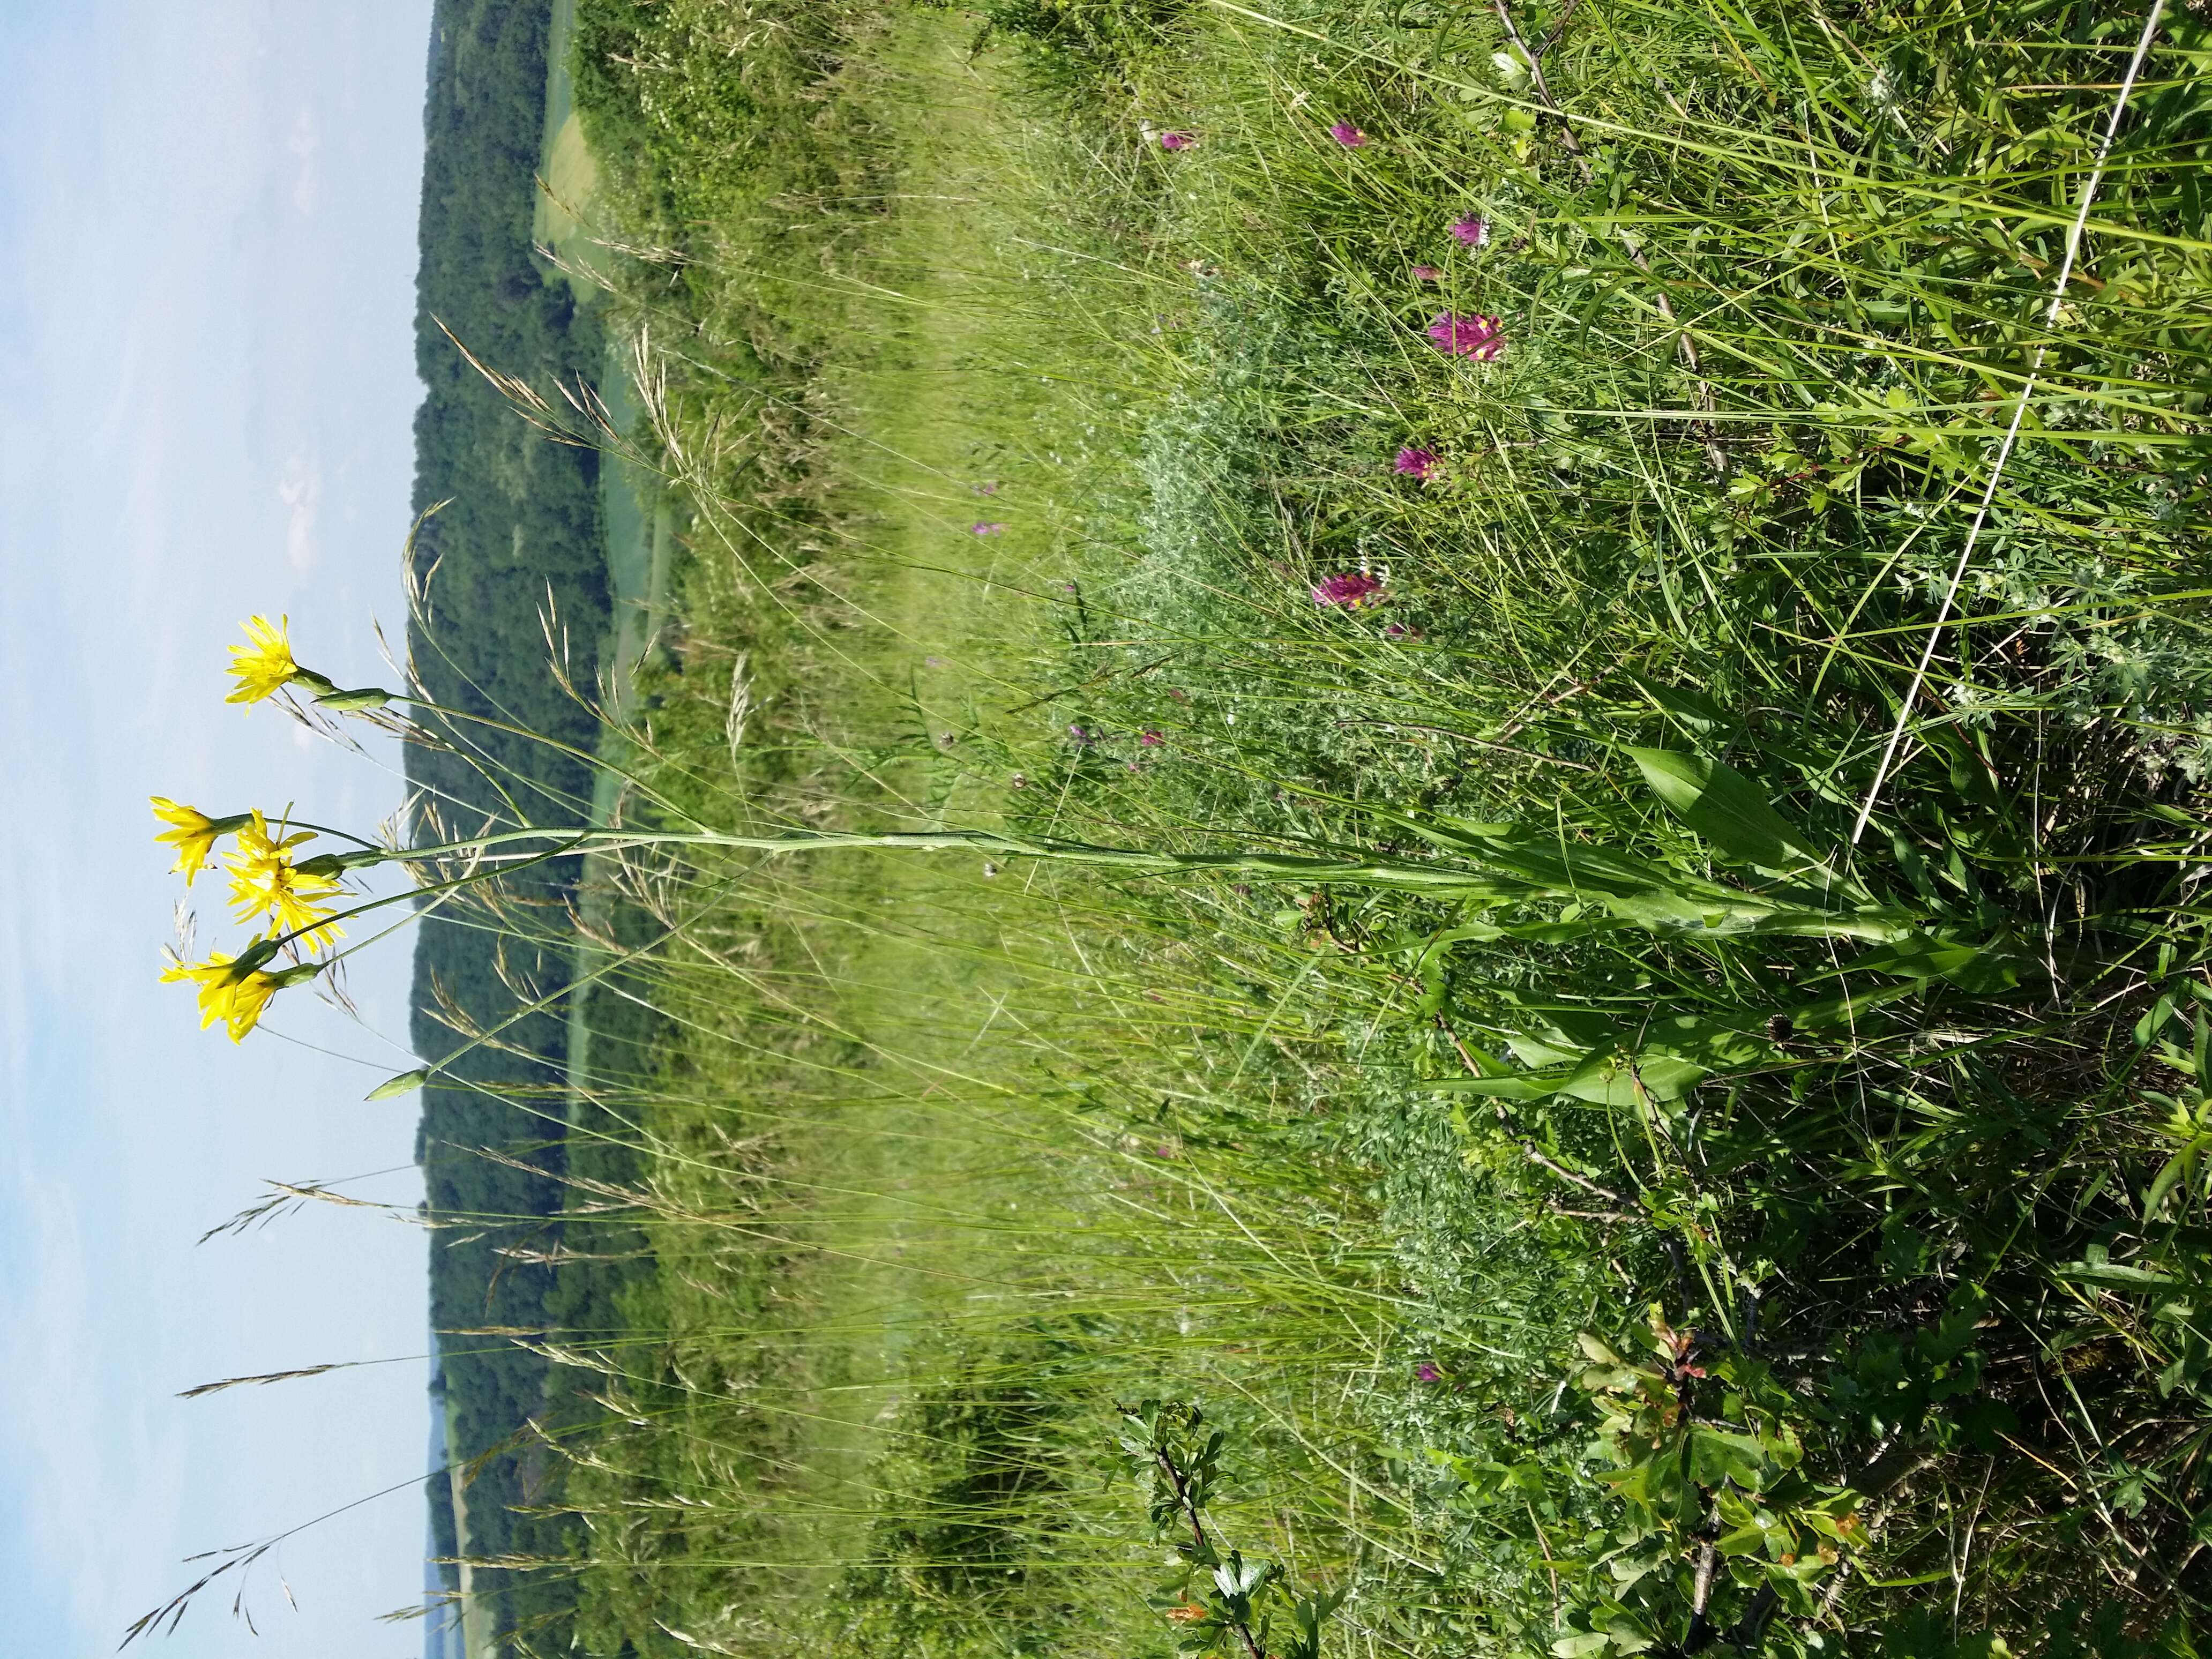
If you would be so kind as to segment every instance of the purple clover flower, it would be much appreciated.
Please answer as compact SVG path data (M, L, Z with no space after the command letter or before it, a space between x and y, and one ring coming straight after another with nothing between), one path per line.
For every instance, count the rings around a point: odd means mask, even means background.
M1164 745L1165 741L1164 735L1156 729L1148 728L1140 734L1139 740L1140 744L1145 747L1158 747Z
M1347 121L1340 120L1332 124L1328 130L1330 135L1340 146L1349 149L1362 147L1368 142L1366 135L1356 125Z
M1432 481L1438 472L1440 459L1435 452L1419 447L1406 447L1398 451L1394 462L1394 470L1397 474L1410 477L1424 483Z
M1167 131L1159 133L1158 139L1161 149L1169 151L1179 151L1192 147L1196 142L1194 135L1176 131Z
M1415 1368L1416 1379L1425 1383L1433 1383L1441 1380L1442 1373L1437 1366L1431 1363L1424 1362Z
M1437 316L1431 324L1426 333L1437 348L1448 355L1484 362L1493 361L1502 354L1505 343L1500 319L1493 316L1465 315L1447 312Z
M1322 607L1336 606L1350 609L1358 609L1372 601L1384 588L1382 580L1363 571L1331 575L1313 585L1310 591L1314 602Z
M1449 229L1451 235L1462 246L1471 251L1486 246L1490 233L1486 220L1470 213L1451 224Z
M1424 264L1417 264L1412 267L1411 274L1416 280L1423 282L1435 282L1440 280L1443 273L1437 267Z
M975 523L971 527L972 533L979 537L995 535L1006 530L1007 526L1004 522L987 521Z

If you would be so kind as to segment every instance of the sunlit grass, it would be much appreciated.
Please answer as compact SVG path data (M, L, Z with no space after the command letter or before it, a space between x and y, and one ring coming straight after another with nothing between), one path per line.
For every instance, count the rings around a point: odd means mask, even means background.
M1166 1562L1115 1407L1199 1398L1228 1437L1207 1525L1300 1589L1346 1589L1327 1650L1378 1654L1683 1652L2181 1653L2197 1615L2212 1346L2201 1330L2212 980L2203 971L2206 243L2194 14L2166 17L2117 118L2142 21L2049 5L1509 9L1198 3L1004 4L974 21L854 5L779 9L733 91L726 8L583 3L587 40L660 52L657 102L601 82L599 139L633 268L610 303L637 332L646 427L629 439L687 504L681 636L624 723L623 819L639 837L596 853L590 1022L627 1032L529 1102L570 1138L562 1249L650 1251L615 1325L523 1334L586 1381L605 1422L560 1437L544 1506L579 1519L573 1558L519 1565L579 1584L578 1605L517 1643L612 1654L1165 1655L1211 1582ZM947 828L1184 856L1343 851L1340 867L1090 871L970 848L792 862L729 838ZM565 945L580 923L487 890L454 901L483 925Z

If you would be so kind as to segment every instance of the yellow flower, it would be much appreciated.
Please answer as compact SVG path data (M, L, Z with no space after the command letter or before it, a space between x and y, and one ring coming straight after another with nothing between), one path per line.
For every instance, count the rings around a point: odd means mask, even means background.
M149 798L156 817L173 827L157 835L157 843L175 845L179 857L171 872L185 875L188 887L210 855L217 840L244 827L250 820L250 815L242 814L214 819L193 808L159 796Z
M265 915L273 921L272 935L298 932L302 943L313 948L325 948L343 935L342 928L325 922L332 908L323 901L344 891L337 879L298 869L291 849L315 836L306 830L279 839L271 834L263 814L255 810L236 833L236 847L227 857L231 873L231 906L237 921L249 923Z
M243 624L248 643L229 647L232 661L228 671L238 684L227 702L250 704L270 697L301 676L301 670L291 653L289 640L289 617L282 617L273 626L264 616L254 615Z
M218 951L204 963L193 963L173 958L161 976L163 982L189 981L199 985L198 1000L204 1030L222 1020L234 1043L253 1029L279 986L276 978L257 968L234 975L234 959Z

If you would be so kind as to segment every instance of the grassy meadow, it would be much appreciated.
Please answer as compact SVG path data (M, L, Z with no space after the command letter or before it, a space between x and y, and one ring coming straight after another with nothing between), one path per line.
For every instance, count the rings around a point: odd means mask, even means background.
M566 1122L565 1209L532 1261L629 1263L611 1305L567 1326L479 1331L550 1356L586 1408L546 1423L519 1483L532 1545L474 1563L538 1586L498 1638L518 1652L945 1659L1057 1656L2193 1655L2212 1588L2212 957L2205 929L2212 737L2207 27L2199 12L2026 0L1477 4L1469 0L577 0L556 171L588 194L538 216L636 376L635 411L545 403L537 416L653 475L650 602L579 696L605 725L594 823L757 836L966 828L991 845L793 855L685 841L594 852L576 903L482 890L466 912L529 950L577 951L565 1086L510 1085Z

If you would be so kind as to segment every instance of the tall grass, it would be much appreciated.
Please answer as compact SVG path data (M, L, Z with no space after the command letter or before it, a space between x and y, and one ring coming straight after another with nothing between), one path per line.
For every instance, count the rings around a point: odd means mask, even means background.
M614 858L592 1017L633 1040L592 1046L563 1114L626 1157L609 1179L575 1175L567 1238L641 1235L654 1262L619 1325L526 1337L591 1379L606 1426L568 1441L555 1504L584 1522L579 1611L517 1642L605 1653L1139 1654L1235 1641L1207 1577L1174 1559L1116 1437L1116 1405L1200 1399L1226 1442L1210 1524L1299 1589L1345 1589L1332 1651L2183 1654L2199 1619L2212 1349L2202 1330L2212 994L2198 896L2205 844L2203 26L2166 15L2116 128L2074 278L2054 286L2143 20L2063 3L1552 8L1043 0L969 19L883 7L604 7L600 142L633 137L623 230L652 429L636 435L691 511L683 635L623 738L639 777L686 817L739 831L957 823L1173 853L1328 848L1456 876L1431 890L1194 875L1164 880L876 859L794 867L702 848ZM1495 362L1438 351L1439 314L1500 319ZM558 939L576 926L490 896L487 924ZM1317 602L1361 574L1370 604Z

